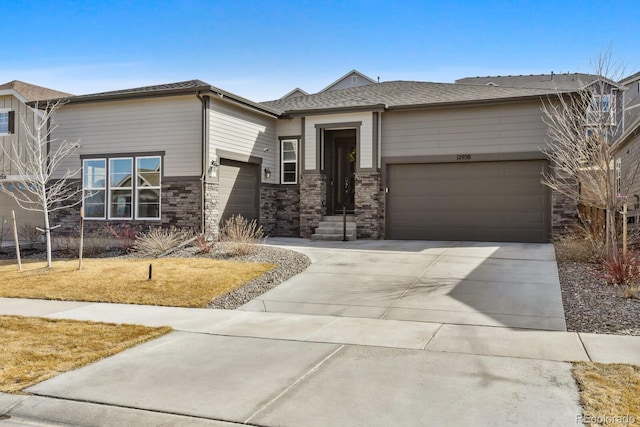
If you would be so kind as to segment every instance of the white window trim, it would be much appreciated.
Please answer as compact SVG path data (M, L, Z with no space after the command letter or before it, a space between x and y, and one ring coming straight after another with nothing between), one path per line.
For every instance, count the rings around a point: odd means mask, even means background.
M0 114L4 113L8 113L14 110L10 109L12 108L0 108ZM0 136L5 136L10 135L10 134L7 129L7 132L0 132ZM9 126L8 127L9 129Z
M108 211L107 218L110 220L132 220L134 212L133 211L135 206L131 206L131 215L128 217L112 217L112 192L115 190L131 190L131 200L133 205L134 193L133 195L134 190L135 172L135 166L134 157L113 157L108 159L109 165L107 172L108 174L107 178L108 182ZM130 187L112 187L111 182L111 162L115 160L131 160L132 164L132 182Z
M91 217L85 216L84 220L105 220L106 213L108 208L106 204L108 198L107 191L108 169L108 159L104 158L92 158L88 159L82 159L82 206L84 211L86 212L85 205L85 191L90 190L101 191L105 191L105 201L104 212L102 217ZM98 188L94 188L88 189L85 184L86 161L105 161L105 186Z
M135 220L160 221L162 217L162 206L161 202L162 198L161 194L162 178L162 160L161 156L139 156L134 158L134 181L135 179L134 187L134 199L134 209ZM138 187L137 183L138 181L138 169L137 165L139 159L148 159L151 158L158 158L160 166L159 177L159 185L157 186ZM139 198L139 191L142 189L158 190L160 194L159 205L158 217L144 217L138 216Z
M300 139L296 138L286 138L280 140L280 183L284 185L293 185L298 184L299 164L299 159ZM295 143L295 153L296 157L295 160L284 160L284 141L291 141ZM295 174L295 178L293 182L285 182L284 178L285 172L284 167L285 163L287 164L294 163L296 166Z
M587 125L597 125L600 123L599 116L601 114L608 114L610 119L607 124L610 125L615 125L616 121L616 98L614 94L593 94L592 101L589 105L587 111ZM602 97L609 97L609 111L601 111L602 101ZM593 105L598 106L598 109L594 111ZM597 120L591 120L595 116Z
M82 160L83 169L82 176L82 205L84 209L85 199L84 195L86 190L84 179L84 174L86 170L86 162L100 160L105 161L105 186L100 188L93 188L90 190L105 191L105 213L103 217L85 217L86 220L111 220L109 221L128 220L161 221L162 217L162 175L163 163L162 156L155 155L143 156L96 157L89 157ZM138 177L137 168L137 159L156 158L160 161L160 173L158 186L138 187L137 182ZM160 194L159 205L159 217L141 217L137 215L138 211L139 192L138 189L149 189L158 190ZM112 187L110 173L111 169L110 165L112 160L132 160L132 183L131 187ZM130 190L132 193L132 208L130 217L114 217L111 215L112 203L112 190Z
M615 162L615 186L616 194L619 195L621 194L622 174L621 167L621 158L617 158Z

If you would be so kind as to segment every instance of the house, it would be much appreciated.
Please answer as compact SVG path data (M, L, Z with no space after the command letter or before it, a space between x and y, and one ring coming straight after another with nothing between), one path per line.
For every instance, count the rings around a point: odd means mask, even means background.
M198 80L71 97L57 113L55 138L80 141L79 155L69 159L64 168L83 168L76 184L82 188L87 230L102 232L107 224L142 230L158 225L194 228L216 236L220 223L234 213L258 220L268 235L331 238L338 232L331 217L346 211L357 238L470 240L548 242L565 219L573 219L575 212L540 182L541 172L550 166L541 150L548 134L540 110L542 100L557 95L558 89L458 83L451 84L403 81L374 82L338 89L336 85L352 82L350 73L316 94L299 94L259 104ZM78 224L79 211L56 212L51 223L62 226L57 232L73 233ZM577 83L562 90L569 92L579 87Z
M71 96L66 93L15 80L0 85L0 190L4 189L6 191L0 191L0 221L10 221L12 211L16 212L17 221L20 225L27 224L43 224L42 214L38 212L23 210L7 192L16 191L16 173L15 168L8 156L3 155L3 153L12 153L16 151L24 155L22 148L27 140L24 123L32 123L35 110L27 106L27 103L50 99Z
M628 221L632 227L637 229L640 225L640 71L621 80L619 84L624 88L622 113L623 129L621 136L614 143L616 183L619 193L625 196L628 208Z

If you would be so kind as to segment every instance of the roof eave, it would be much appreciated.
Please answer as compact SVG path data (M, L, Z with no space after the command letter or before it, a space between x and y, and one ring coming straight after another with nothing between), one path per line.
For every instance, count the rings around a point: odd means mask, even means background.
M516 97L511 97L487 99L460 101L441 102L421 104L414 104L390 106L388 108L389 111L397 111L418 110L444 108L450 108L472 106L476 106L496 104L515 103L539 100L545 98L556 97L570 93L568 92L564 92L558 93L529 95Z
M281 113L281 111L264 106L244 98L210 85L200 85L195 87L160 90L145 92L132 92L124 93L87 95L85 96L73 96L66 98L59 98L48 100L49 102L66 101L66 104L75 104L116 101L126 100L156 98L161 97L192 95L204 95L208 94L213 95L229 100L274 117L278 117ZM35 101L27 103L33 107L37 107L39 102Z
M291 118L315 115L342 113L363 112L383 112L389 108L387 104L378 104L362 105L354 106L332 107L315 109L293 110L285 110L281 118Z

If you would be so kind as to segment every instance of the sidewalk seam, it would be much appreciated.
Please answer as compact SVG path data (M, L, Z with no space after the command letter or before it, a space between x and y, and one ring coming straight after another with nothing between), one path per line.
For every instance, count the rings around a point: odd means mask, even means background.
M442 328L444 325L445 324L440 324L440 325L429 339L422 349L422 350L426 350L431 341L434 339L437 334Z
M298 384L315 372L326 362L346 346L343 344L327 356L316 365L312 368L272 399L246 419L243 423L247 424L260 413L267 409L270 406L286 394Z
M585 345L581 335L581 333L577 333L578 337L583 348L590 362L593 362L593 360L588 350Z

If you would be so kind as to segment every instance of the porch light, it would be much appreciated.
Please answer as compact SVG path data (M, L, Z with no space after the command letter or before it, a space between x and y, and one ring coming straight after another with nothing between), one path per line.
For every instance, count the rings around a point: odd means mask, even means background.
M264 171L264 172L266 179L270 179L271 177L271 172L269 168L265 168Z

